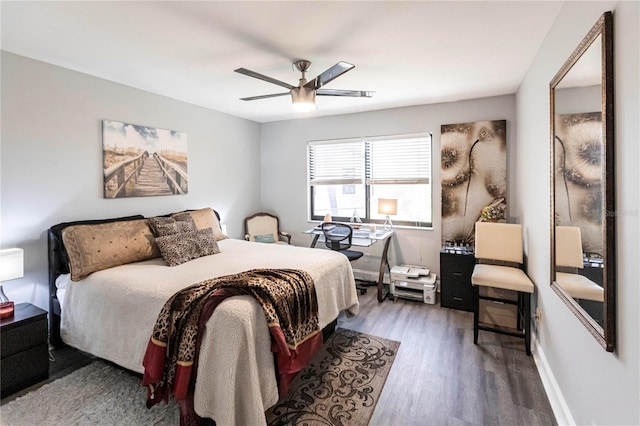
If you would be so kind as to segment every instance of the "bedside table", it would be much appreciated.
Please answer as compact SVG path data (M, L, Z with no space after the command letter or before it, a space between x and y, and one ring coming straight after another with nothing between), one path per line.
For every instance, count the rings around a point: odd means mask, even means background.
M48 335L47 311L41 309L29 303L22 303L15 305L14 317L0 320L0 343L1 387L0 393L2 398L48 378L49 372Z

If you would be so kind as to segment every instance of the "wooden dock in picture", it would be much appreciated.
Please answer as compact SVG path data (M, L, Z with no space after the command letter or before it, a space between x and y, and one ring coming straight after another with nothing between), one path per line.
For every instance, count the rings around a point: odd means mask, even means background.
M188 187L188 174L181 166L155 153L151 157L146 151L138 156L113 165L104 171L105 179L105 198L138 197L186 194Z

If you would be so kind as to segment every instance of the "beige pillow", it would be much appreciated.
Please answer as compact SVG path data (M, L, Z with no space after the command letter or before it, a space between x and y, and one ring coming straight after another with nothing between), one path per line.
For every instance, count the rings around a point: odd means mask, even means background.
M227 238L227 236L223 234L218 220L212 208L203 208L205 209L175 213L170 216L178 221L191 221L194 223L197 230L211 228L213 232L214 240L219 241Z
M161 256L152 233L145 219L128 221L112 222L102 224L82 225L75 225L65 228L62 233L62 238L69 258L71 278L74 282L84 278L94 272L116 266L154 258Z

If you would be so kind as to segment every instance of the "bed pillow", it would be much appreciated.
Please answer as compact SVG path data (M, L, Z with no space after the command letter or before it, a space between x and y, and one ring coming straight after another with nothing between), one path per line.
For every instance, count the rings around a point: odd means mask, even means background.
M169 217L154 217L148 219L149 225L155 237L157 237L196 230L195 225L192 221L177 221L173 218Z
M210 228L212 230L215 240L218 241L228 238L222 231L218 220L212 208L204 208L204 209L182 212L172 214L171 217L178 221L184 221L193 222L197 230Z
M168 235L157 237L156 242L164 260L170 266L177 266L190 260L209 255L220 253L220 251L211 228L194 230L183 232L173 233Z
M263 235L257 235L253 236L255 242L266 243L275 243L274 235L272 234L267 234Z
M200 257L219 253L220 251L214 236L212 227L205 227L202 229L197 229L195 220L189 215L184 215L176 214L175 216L167 217L154 217L148 219L150 227L156 237L156 243L165 262L170 266L175 266Z
M71 277L72 281L78 281L97 271L121 265L158 257L161 255L155 242L154 237L146 219L112 222L98 224L69 226L62 231L62 238L68 254Z

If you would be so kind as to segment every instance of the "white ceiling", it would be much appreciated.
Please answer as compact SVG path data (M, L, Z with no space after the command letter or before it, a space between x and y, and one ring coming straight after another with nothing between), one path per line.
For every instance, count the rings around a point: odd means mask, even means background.
M258 122L265 122L313 116L330 115L515 93L521 81L561 6L562 1L441 1L406 2L386 1L371 2L355 1L323 2L296 1L222 2L15 2L1 1L1 48L7 51ZM292 111L289 96L246 102L237 98L283 92L281 87L233 72L235 68L243 67L295 85L300 76L290 63L295 59L307 59L314 63L306 78L311 79L340 60L356 64L354 69L328 84L326 88L367 90L376 91L374 98L317 97L317 111L302 114Z

